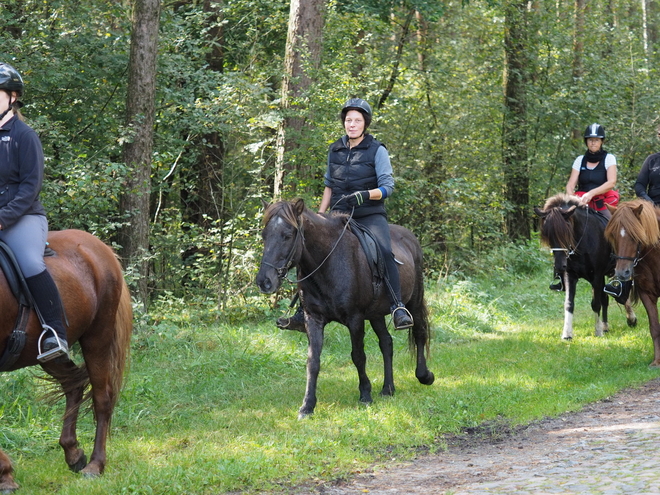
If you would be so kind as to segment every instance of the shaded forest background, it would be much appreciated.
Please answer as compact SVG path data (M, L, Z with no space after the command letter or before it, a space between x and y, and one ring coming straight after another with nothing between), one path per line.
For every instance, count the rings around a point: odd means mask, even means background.
M127 105L143 96L130 81L131 34L140 5L148 1L1 0L0 59L19 69L26 83L24 115L40 134L47 159L43 199L52 229L78 228L94 233L123 253L129 281L135 288L144 283L143 303L182 299L188 304L212 305L224 313L235 307L246 314L260 298L252 284L260 257L261 200L305 198L310 208L319 205L327 148L343 132L337 116L345 99L357 95L371 102L376 114L371 132L388 146L396 176L396 192L388 201L389 220L407 226L419 236L426 252L428 277L473 270L480 254L505 245L524 245L535 235L531 208L564 188L574 158L584 150L582 131L594 121L607 128L606 149L618 156L621 199L631 199L634 180L646 155L657 150L659 4L651 0L440 2L429 0L243 0L154 2L160 11L155 89L152 115L127 120ZM126 159L126 148L136 142L141 121L149 123L153 138L144 189L135 188L128 179L138 166ZM134 227L135 213L121 198L149 199L140 216L147 223L147 244L142 251L123 252L122 237Z

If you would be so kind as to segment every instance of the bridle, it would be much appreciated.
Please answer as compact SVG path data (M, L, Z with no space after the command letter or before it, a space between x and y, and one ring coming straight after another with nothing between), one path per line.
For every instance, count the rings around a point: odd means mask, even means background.
M277 275L280 280L284 279L287 275L289 270L293 264L293 260L295 256L298 246L298 239L302 240L300 244L301 250L304 243L304 236L302 223L296 227L296 233L293 245L284 263L280 268L262 259L261 264L266 265L274 269L275 269Z
M297 245L296 240L301 239L300 245L301 251L305 244L302 221L300 223L296 228L296 237L294 240L294 245L289 253L283 266L279 267L267 262L262 259L261 263L275 269L278 277L281 280L285 279L290 269L293 264L293 260L295 256ZM302 278L295 280L286 279L292 283L299 283L309 278L321 268L334 252L345 233L349 225L353 215L353 210L345 223L341 233L328 254L314 270Z

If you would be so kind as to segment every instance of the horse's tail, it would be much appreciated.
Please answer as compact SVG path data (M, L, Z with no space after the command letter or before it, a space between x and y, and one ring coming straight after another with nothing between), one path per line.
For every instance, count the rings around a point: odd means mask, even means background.
M111 385L114 392L113 403L113 407L118 397L123 383L124 373L129 360L130 341L132 336L133 326L132 301L128 286L122 275L122 290L116 314L115 329L114 336L111 343L109 351L112 358Z

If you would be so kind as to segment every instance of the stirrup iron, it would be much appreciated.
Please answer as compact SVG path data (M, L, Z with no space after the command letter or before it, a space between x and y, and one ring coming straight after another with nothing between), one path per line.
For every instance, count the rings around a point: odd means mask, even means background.
M38 353L37 360L42 363L50 361L61 356L68 356L68 348L59 337L53 328L46 324L42 326L43 330L38 340ZM44 338L49 332L56 338L57 346L47 351L42 352L42 342Z

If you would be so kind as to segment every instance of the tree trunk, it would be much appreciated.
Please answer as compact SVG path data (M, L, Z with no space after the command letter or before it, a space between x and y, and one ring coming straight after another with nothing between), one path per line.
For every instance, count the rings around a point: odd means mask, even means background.
M302 176L311 176L311 166L287 162L287 154L298 146L299 138L308 124L303 114L304 107L297 99L302 97L311 84L311 77L305 70L306 64L313 69L318 69L320 62L325 5L323 0L291 0L284 66L285 74L283 79L280 104L284 117L278 130L276 146L276 165L273 196L278 199L283 193L285 173L296 171Z
M153 143L154 102L155 99L157 51L160 7L160 0L135 0L133 16L126 109L126 125L132 136L124 145L124 160L130 172L125 181L124 192L120 198L120 210L127 223L120 228L118 238L125 267L131 266L136 270L138 279L138 296L146 311L148 304L149 247L151 158Z
M526 52L527 48L527 28L526 1L515 0L505 3L505 50L506 60L504 113L503 118L503 158L505 189L505 195L510 207L506 215L506 228L510 240L528 239L530 234L529 209L529 168L527 150L527 120L526 89L528 82L528 72Z
M586 0L575 0L574 25L573 50L573 61L572 68L573 84L578 79L582 77L583 72L582 65L582 61L584 49L584 30L585 14Z

